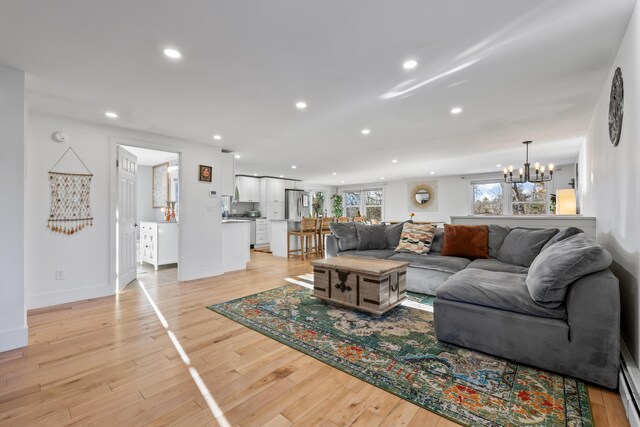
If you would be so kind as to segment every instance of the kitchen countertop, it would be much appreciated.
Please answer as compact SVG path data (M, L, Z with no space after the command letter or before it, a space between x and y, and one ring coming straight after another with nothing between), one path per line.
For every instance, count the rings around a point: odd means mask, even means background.
M276 222L301 222L301 220L287 219L272 219L269 221Z
M222 222L223 224L228 223L248 223L252 222L252 220L244 219L223 219Z

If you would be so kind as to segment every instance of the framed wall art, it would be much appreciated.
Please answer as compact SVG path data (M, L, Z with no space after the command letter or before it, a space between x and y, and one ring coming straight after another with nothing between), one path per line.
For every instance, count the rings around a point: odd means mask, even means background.
M152 199L153 208L161 208L165 207L169 197L169 176L168 171L169 163L164 163L153 166L152 179L152 189L153 201Z
M199 181L202 182L212 182L212 166L200 165L199 166Z

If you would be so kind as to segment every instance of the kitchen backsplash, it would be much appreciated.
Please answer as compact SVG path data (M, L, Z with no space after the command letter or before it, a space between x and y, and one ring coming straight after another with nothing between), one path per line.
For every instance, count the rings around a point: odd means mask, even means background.
M250 210L252 210L257 209L258 203L242 202L236 202L238 203L233 203L231 206L231 214L234 215L243 215Z

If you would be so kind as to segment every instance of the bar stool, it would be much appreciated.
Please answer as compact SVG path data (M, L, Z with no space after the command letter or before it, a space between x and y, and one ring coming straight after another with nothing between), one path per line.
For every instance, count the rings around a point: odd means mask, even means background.
M349 218L347 217L338 217L337 220L338 223L345 223L349 222Z
M324 257L325 253L325 249L324 236L332 233L330 229L330 224L335 221L333 217L326 217L321 219L318 230L317 230L319 242L319 247L320 255Z
M361 223L365 223L366 222L366 218L363 216L357 216L352 220L355 222Z
M300 230L296 231L288 231L287 242L287 250L288 256L289 258L293 252L300 252L301 259L306 260L306 255L312 253L318 254L317 235L317 219L313 218L302 218L301 223ZM292 236L295 237L299 237L300 241L300 249L290 249L290 240ZM313 250L311 249L308 238L311 238L313 242Z

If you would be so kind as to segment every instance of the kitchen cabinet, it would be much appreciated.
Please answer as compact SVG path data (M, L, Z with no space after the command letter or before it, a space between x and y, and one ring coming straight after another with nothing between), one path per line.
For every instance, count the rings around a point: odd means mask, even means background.
M257 219L255 222L256 229L255 232L255 245L261 245L265 244L269 242L268 238L267 227L267 219Z
M233 153L221 153L222 155L221 169L222 175L221 184L220 195L233 196L235 189L235 161Z
M276 179L272 178L266 178L266 203L284 203L285 197L285 180Z
M250 259L250 221L223 221L222 228L223 266L224 272L246 269L247 264Z
M260 180L257 178L245 176L236 176L237 202L247 202L258 203L260 200Z
M266 215L267 219L284 219L285 213L285 202L279 203L267 203L267 210Z
M159 265L178 263L178 223L172 223L140 222L140 245L141 261L146 262L153 265L156 271Z

